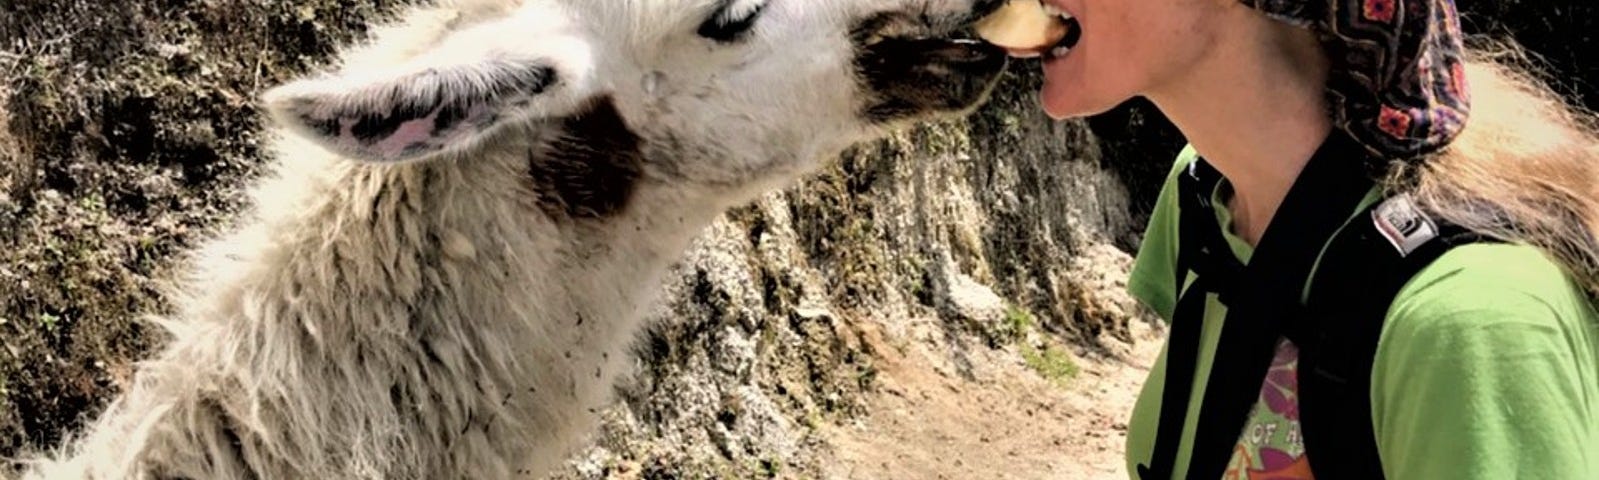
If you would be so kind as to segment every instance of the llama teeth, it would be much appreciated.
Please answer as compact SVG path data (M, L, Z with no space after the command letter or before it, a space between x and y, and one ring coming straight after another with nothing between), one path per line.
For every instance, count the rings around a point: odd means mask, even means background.
M1071 48L1062 46L1053 48L1050 52L1050 56L1058 58L1066 55L1070 52Z

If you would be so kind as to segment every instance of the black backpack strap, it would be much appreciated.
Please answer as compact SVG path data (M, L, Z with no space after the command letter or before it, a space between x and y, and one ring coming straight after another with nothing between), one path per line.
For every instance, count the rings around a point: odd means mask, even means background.
M1376 184L1366 173L1366 150L1344 135L1334 134L1311 158L1282 203L1251 258L1225 320L1203 398L1188 473L1190 479L1213 480L1223 474L1251 411L1258 401L1260 388L1288 320L1303 312L1302 295L1312 269L1325 246Z
M1189 267L1201 274L1180 297L1167 352L1166 375L1160 419L1152 462L1138 467L1141 479L1170 479L1175 470L1176 458L1194 380L1207 293L1222 292L1229 307L1204 391L1187 478L1210 480L1221 477L1249 413L1258 399L1260 383L1269 367L1276 343L1282 332L1282 320L1297 314L1301 310L1300 296L1311 269L1325 244L1374 185L1363 169L1364 150L1347 137L1335 134L1317 151L1291 189L1248 264L1235 277L1200 270L1219 263L1213 258L1232 255L1225 241L1213 242L1221 236L1212 208L1202 208L1209 216L1202 219L1182 213L1179 243L1179 289ZM1197 238L1196 228L1215 233ZM1207 260L1193 257L1208 250Z
M1369 209L1330 244L1312 284L1306 314L1291 339L1299 347L1299 383L1300 421L1308 459L1316 477L1333 479L1352 478L1381 480L1383 476L1371 415L1370 380L1380 335L1393 300L1410 279L1453 247L1488 240L1457 226L1431 218L1406 195L1396 195Z
M1179 296L1186 291L1184 285L1190 273L1203 274L1198 277L1207 286L1203 290L1219 295L1224 303L1231 295L1238 280L1242 276L1244 267L1237 259L1218 226L1213 196L1225 177L1203 158L1193 161L1180 177L1178 182L1179 204L1179 249L1174 280Z
M1173 283L1180 297L1173 316L1167 350L1166 376L1151 464L1138 466L1140 479L1171 479L1175 465L1187 412L1202 329L1202 321L1208 292L1222 291L1235 284L1243 269L1217 228L1212 196L1224 177L1203 159L1195 159L1179 177L1177 187L1179 210L1178 253ZM1190 272L1200 273L1192 285L1185 286Z

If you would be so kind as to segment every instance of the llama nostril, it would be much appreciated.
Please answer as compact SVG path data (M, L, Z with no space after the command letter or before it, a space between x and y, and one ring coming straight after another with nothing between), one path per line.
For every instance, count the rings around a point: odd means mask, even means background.
M943 50L944 55L947 60L961 63L980 62L989 60L1002 53L981 42L956 42Z
M955 65L984 64L997 60L1002 60L1006 53L1001 49L983 42L970 40L929 40L924 51L925 58L931 62Z

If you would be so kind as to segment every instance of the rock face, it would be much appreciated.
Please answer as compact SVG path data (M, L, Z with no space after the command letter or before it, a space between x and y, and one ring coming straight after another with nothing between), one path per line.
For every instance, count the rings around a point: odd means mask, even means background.
M1138 309L1122 292L1128 255L1177 142L1173 130L1146 106L1131 106L1085 122L1051 122L1033 107L1036 76L1024 62L990 105L969 119L924 126L848 153L812 179L730 213L705 233L666 286L655 327L639 344L638 375L624 386L595 447L576 458L561 478L812 478L829 457L818 427L868 414L861 398L874 387L879 336L895 339L912 318L935 318L951 365L1038 334L1092 348L1101 339L1125 338ZM322 62L335 48L406 2L395 0L122 0L5 0L0 20L0 458L26 447L51 445L114 394L140 357L161 341L137 316L164 311L158 287L183 259L177 254L207 232L226 228L242 187L261 165L254 98L261 89ZM1518 10L1502 4L1474 7L1498 29L1548 25L1535 31L1561 76L1579 91L1592 92L1593 66L1575 59L1594 42L1587 26L1596 7L1578 0L1554 0Z
M875 355L862 329L880 330L885 338L902 338L909 318L935 317L954 347L945 353L960 366L969 350L986 350L1015 342L1022 333L1011 317L1013 310L1034 312L1044 332L1085 341L1129 336L1127 323L1137 307L1121 292L1127 256L1110 243L1132 229L1125 188L1097 163L1096 142L1081 123L1050 123L1032 104L1023 79L1011 79L1010 90L976 118L916 129L883 143L852 151L818 178L734 212L709 230L682 264L657 315L657 326L641 345L641 376L623 389L625 402L614 411L600 445L579 461L567 478L603 478L608 474L637 471L647 478L755 478L778 472L814 472L824 448L813 446L814 423L843 421L861 413L861 391L873 388Z

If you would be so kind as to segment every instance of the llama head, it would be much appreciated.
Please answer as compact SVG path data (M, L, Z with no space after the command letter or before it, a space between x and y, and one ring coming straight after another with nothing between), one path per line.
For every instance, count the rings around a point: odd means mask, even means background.
M981 42L948 38L1000 3L988 0L457 0L419 11L364 49L348 56L341 72L281 86L265 95L269 110L287 129L345 157L364 162L395 163L477 155L510 132L531 133L562 145L545 149L557 155L564 148L585 150L580 162L629 162L622 170L674 182L750 191L793 178L849 145L909 121L966 112L984 99L1006 64L1004 52ZM570 172L548 183L572 180Z

